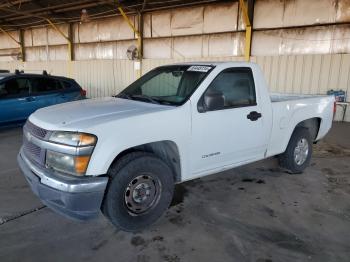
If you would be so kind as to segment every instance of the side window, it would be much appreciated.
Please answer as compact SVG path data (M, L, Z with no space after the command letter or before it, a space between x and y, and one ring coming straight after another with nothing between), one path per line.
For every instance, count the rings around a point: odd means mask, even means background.
M1 83L0 84L0 99L2 98L6 98L6 97L8 93L6 89L5 88L5 82Z
M36 78L32 78L31 81L32 93L37 94L45 93L48 92L57 91L63 88L60 82L55 79L50 78L38 77L34 77Z
M27 78L13 78L15 79L10 79L0 84L0 98L14 98L28 96L29 94L29 82Z
M55 83L56 87L56 91L57 89L59 91L64 89L64 87L61 81L60 80L52 79Z
M71 83L67 81L63 81L61 82L63 85L64 89L69 89L73 87Z
M67 80L61 80L60 82L64 90L67 90L72 89L70 90L80 89L79 83L78 85L74 80L69 81Z
M249 68L230 68L221 72L211 83L207 89L213 89L222 92L225 99L225 108L242 107L247 106L251 106L256 105L256 98L254 81L251 69Z

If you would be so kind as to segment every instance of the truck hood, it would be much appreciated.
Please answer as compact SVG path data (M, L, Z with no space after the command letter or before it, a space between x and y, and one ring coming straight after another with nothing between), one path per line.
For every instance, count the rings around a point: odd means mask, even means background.
M79 130L83 127L95 125L102 121L104 122L149 113L168 109L173 107L137 101L110 97L105 98L89 99L66 103L65 103L44 108L38 110L30 116L29 120L34 124L48 130L58 130L62 129L71 130Z

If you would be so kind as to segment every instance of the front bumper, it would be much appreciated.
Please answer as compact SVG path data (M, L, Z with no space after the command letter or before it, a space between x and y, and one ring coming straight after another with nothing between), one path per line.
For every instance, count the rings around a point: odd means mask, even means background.
M43 203L55 211L63 215L80 220L86 220L97 216L100 212L100 208L108 180L108 177L74 177L57 173L38 167L27 159L21 150L17 157L18 164L21 170L29 184L32 190L40 199Z

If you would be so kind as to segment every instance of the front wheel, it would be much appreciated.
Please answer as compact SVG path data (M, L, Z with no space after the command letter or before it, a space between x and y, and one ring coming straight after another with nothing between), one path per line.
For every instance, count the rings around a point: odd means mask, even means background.
M147 153L137 152L124 156L118 163L110 169L109 174L112 178L106 192L102 210L103 212L115 226L125 231L129 231L133 232L138 231L148 226L153 223L164 213L171 203L174 189L174 181L172 172L168 165L151 153Z
M279 163L281 167L288 169L290 173L295 174L303 172L305 168L309 165L311 159L312 151L312 143L310 134L307 128L299 127L295 129L289 142L287 148L285 152L279 156Z

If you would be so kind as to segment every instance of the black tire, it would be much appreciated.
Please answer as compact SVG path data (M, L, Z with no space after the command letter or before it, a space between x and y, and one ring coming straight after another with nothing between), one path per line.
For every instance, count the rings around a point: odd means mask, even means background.
M172 200L174 189L174 179L173 174L169 166L160 159L151 153L139 152L134 152L123 157L115 164L110 168L109 173L111 179L108 185L102 207L102 211L107 218L117 227L125 231L136 232L141 230L157 221L169 206ZM139 192L138 190L143 191L139 194L133 192ZM146 194L144 185L146 185L147 193ZM136 202L139 199L140 203ZM149 187L151 184L152 188ZM145 198L146 200L140 199Z
M287 148L285 152L279 156L279 165L284 168L285 168L292 174L297 174L302 173L307 166L309 166L312 154L312 141L310 133L308 129L303 127L297 127L294 131L288 144ZM306 158L304 161L300 161L299 164L295 157L295 153L298 143L302 143L302 141L307 143L308 150Z
M138 151L140 152L132 152L124 156L111 166L110 170L108 172L108 176L109 176L111 180L124 166L134 159L143 155L147 155L149 153ZM109 219L108 211L106 203L106 199L108 190L111 183L109 181L104 197L101 208L103 214Z

